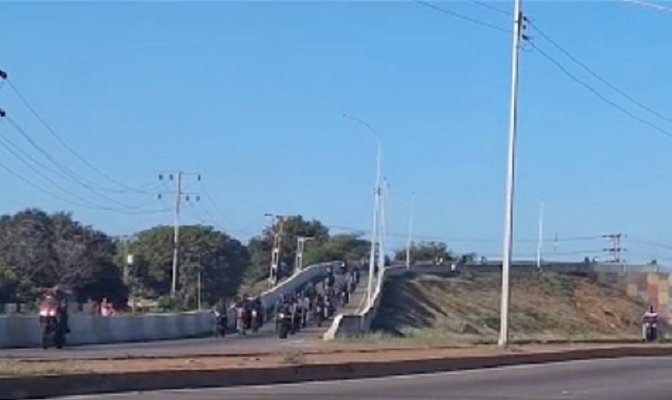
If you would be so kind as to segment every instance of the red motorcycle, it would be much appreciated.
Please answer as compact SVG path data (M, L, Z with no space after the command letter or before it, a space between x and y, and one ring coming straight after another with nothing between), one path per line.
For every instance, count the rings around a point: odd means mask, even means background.
M56 299L49 297L47 297L40 306L39 313L39 318L42 334L42 346L45 350L52 346L62 349L65 343L66 332L64 311Z

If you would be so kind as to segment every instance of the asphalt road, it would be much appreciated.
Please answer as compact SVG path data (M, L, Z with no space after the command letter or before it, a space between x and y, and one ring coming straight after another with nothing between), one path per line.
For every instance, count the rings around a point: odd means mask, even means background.
M420 375L349 381L317 382L304 384L276 385L219 389L150 392L127 394L84 396L61 398L71 400L97 399L108 400L291 400L315 399L324 400L362 399L366 400L379 399L485 400L669 400L672 396L672 357L659 358L639 358L585 361L455 372L442 374Z
M311 325L285 340L279 339L275 331L275 323L271 321L262 326L258 332L248 334L242 337L235 334L231 334L225 338L213 338L215 337L146 342L124 343L67 347L63 350L34 348L26 349L0 349L0 358L6 357L25 358L52 358L59 359L63 358L78 359L113 357L129 355L136 356L165 356L215 354L236 354L280 351L292 349L308 349L320 346L321 342L321 335L331 326L331 321L326 321L322 327ZM367 282L365 275L360 282L348 305L336 312L353 312L357 309L365 294Z

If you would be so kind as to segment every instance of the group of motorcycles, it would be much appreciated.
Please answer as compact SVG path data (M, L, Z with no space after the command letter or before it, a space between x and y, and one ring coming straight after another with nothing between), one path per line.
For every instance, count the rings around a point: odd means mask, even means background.
M359 281L359 270L348 271L342 266L336 274L333 270L328 270L325 278L321 283L321 290L313 283L306 284L302 289L293 294L286 296L281 296L275 306L274 313L276 317L275 322L275 329L280 339L284 339L306 327L313 321L317 327L321 327L325 321L333 318L337 308L347 305ZM235 316L235 330L240 336L245 335L247 331L256 332L266 321L265 315L267 311L259 298L249 298L234 304L227 310L222 304L211 311L214 317L214 336L219 337L225 337L229 330L229 316Z
M235 330L238 335L246 335L248 331L257 332L265 321L264 315L265 311L261 302L260 298L249 298L234 304L231 307L235 316ZM215 320L214 332L216 337L226 337L228 330L228 310L221 310L216 307L212 310Z
M284 339L308 326L308 322L313 322L320 328L326 320L332 319L338 307L342 307L348 304L351 296L359 282L359 275L358 270L349 271L343 266L339 269L338 274L342 279L337 279L334 271L329 270L326 277L322 282L321 293L314 284L308 284L301 290L290 296L281 296L275 308L276 322L276 332L280 338ZM39 321L41 328L41 339L43 348L55 347L61 349L66 343L66 336L70 331L68 323L67 296L64 291L56 287L47 293L40 305L39 312ZM245 335L248 331L257 332L265 322L266 311L259 297L242 300L232 306L235 316L235 330L240 335ZM228 318L229 310L215 307L213 312L215 318L214 331L216 337L225 337L228 330Z
M276 331L280 339L286 339L290 334L294 334L306 327L310 321L314 321L317 326L321 327L325 321L333 317L338 307L343 307L349 303L350 297L359 282L359 276L358 271L339 271L342 278L338 284L336 276L333 271L329 270L326 277L322 282L322 293L319 292L314 284L309 284L293 295L287 297L281 296L276 306Z

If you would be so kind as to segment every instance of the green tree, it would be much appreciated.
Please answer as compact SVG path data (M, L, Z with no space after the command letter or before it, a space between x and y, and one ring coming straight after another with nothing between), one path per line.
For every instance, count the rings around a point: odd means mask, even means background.
M52 287L56 284L64 284L72 288L81 302L89 299L98 300L103 296L118 304L124 303L126 294L125 288L120 278L119 270L112 261L116 246L106 234L76 222L69 213L56 213L51 215L36 209L29 209L10 216L3 216L0 220L0 287L0 300L5 301L31 302L36 298L40 288Z
M329 229L318 220L306 220L301 215L285 217L282 223L282 240L281 245L279 278L290 275L293 271L297 247L297 240L299 236L312 237L311 241L306 244L306 249L315 245L319 246L329 239ZM258 236L251 239L248 244L251 257L251 264L246 275L246 280L251 284L268 278L270 271L271 252L275 233L280 229L280 223L276 223L273 227L267 228Z
M441 259L448 261L453 259L452 252L447 247L446 243L431 241L429 242L421 242L416 244L412 244L410 250L410 257L412 261L427 261ZM393 257L397 261L402 261L406 259L406 248L398 250Z
M356 235L350 234L340 234L331 237L323 243L316 244L310 243L306 245L306 253L304 257L304 264L307 265L338 260L349 260L347 261L359 260L364 257L367 257L370 251L370 242Z
M180 227L180 243L178 281L178 296L183 308L193 308L197 305L199 273L200 275L202 301L206 304L213 304L221 298L227 298L235 295L242 281L246 269L250 262L249 252L239 241L209 226L194 225ZM138 233L135 240L129 245L129 252L135 256L131 273L136 284L133 289L137 295L155 298L170 293L172 278L173 228L168 226L159 226Z

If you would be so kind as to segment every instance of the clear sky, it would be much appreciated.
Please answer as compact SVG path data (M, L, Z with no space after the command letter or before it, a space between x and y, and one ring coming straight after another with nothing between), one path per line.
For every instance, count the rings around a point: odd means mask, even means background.
M104 174L144 192L128 192L81 162L38 122L7 83L0 90L0 105L9 115L0 125L0 133L43 165L35 168L59 184L55 187L0 147L0 163L60 198L50 197L0 169L3 213L34 206L50 210L72 210L77 218L114 234L128 233L159 223L172 223L171 213L151 213L171 205L156 198L157 191L171 188L157 179L159 171L178 169L202 173L202 182L187 177L187 190L201 193L201 202L184 208L183 222L213 222L244 240L267 224L263 213L302 214L335 226L370 229L376 143L363 128L340 117L345 112L366 120L379 131L390 188L387 210L391 246L403 246L411 193L417 193L415 233L445 241L457 251L477 251L493 258L501 255L511 59L511 34L472 23L414 2L109 2L86 2L3 2L0 6L0 68L8 72L11 82L69 146ZM568 241L562 239L624 232L627 260L672 259L672 250L644 244L644 240L672 245L672 138L622 113L570 79L527 43L522 51L517 176L515 256L528 258L534 254L539 203L545 200L545 237L559 236L558 253L588 250L597 255L609 244L605 239ZM574 56L632 97L672 119L672 15L620 2L528 1L523 8L533 24ZM532 43L605 97L669 133L672 124L642 110L583 70L530 27ZM472 2L432 2L445 9L510 31L513 17ZM17 127L48 151L61 170L23 139ZM499 1L486 4L511 12L513 1ZM95 208L121 208L132 214Z

